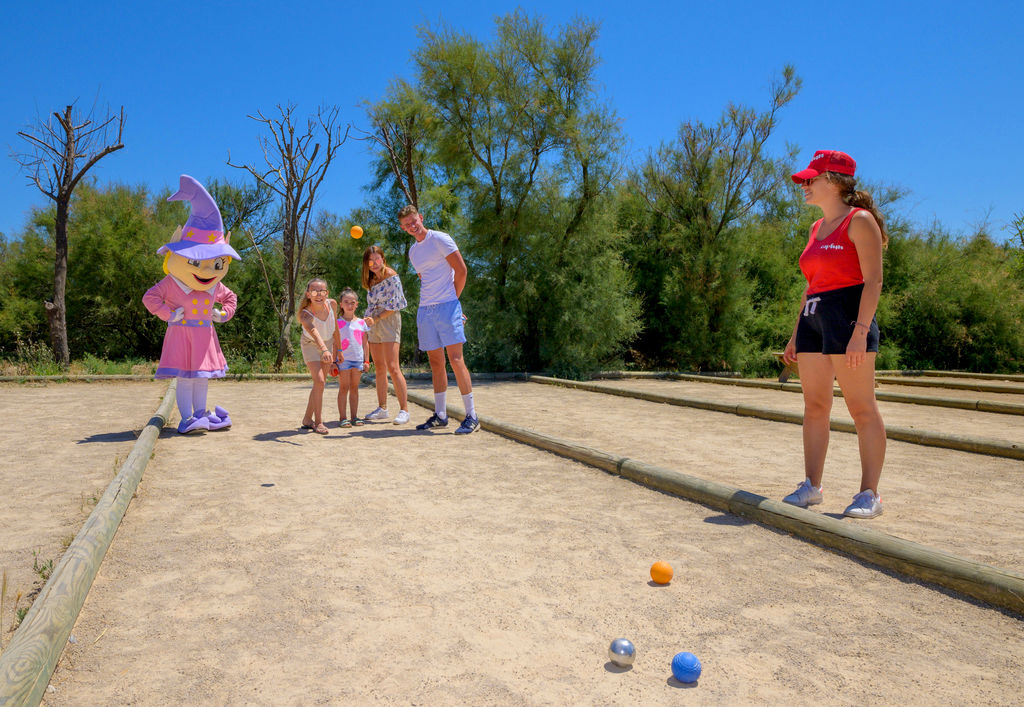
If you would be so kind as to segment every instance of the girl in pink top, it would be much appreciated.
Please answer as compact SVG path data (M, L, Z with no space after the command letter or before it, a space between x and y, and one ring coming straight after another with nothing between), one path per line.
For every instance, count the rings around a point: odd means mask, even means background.
M341 427L361 426L365 423L358 416L358 388L362 373L369 370L366 335L369 328L374 322L373 317L357 318L355 312L359 305L358 295L350 288L345 288L340 295L339 302L341 315L337 322L340 341L336 351L339 382L338 405ZM351 411L351 418L346 418L346 401Z

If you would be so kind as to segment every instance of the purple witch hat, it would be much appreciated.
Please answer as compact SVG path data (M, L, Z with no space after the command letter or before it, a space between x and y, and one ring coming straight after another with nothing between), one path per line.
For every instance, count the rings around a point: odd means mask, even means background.
M191 205L190 213L185 225L175 235L175 239L158 249L158 255L169 251L190 259L202 260L224 256L241 259L237 252L230 246L224 236L222 219L218 207L203 185L189 175L180 175L179 191L168 198L168 201L189 201Z

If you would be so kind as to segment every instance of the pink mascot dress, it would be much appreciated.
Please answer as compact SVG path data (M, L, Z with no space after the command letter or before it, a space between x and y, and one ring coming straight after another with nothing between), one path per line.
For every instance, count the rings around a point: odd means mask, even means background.
M237 296L221 282L233 258L241 260L239 254L229 245L230 233L225 236L219 209L210 195L198 181L187 175L181 175L179 190L167 200L188 200L191 204L190 215L184 227L179 227L171 241L157 250L165 255L164 270L168 275L144 294L143 302L150 312L168 323L159 364L155 377L159 379L177 378L176 397L181 420L177 431L182 434L229 428L232 423L227 410L217 405L212 412L206 408L208 382L212 379L226 376L227 366L214 326L232 319L237 307Z

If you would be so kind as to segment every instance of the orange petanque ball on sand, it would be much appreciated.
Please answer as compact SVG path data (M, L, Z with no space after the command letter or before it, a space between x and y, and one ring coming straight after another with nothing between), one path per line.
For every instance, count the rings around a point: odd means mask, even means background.
M355 239L360 239L363 235L363 230L361 226L356 225L351 227L350 232L351 237Z
M652 580L658 584L666 584L670 583L673 576L673 568L666 562L662 561L658 561L651 566L650 573Z

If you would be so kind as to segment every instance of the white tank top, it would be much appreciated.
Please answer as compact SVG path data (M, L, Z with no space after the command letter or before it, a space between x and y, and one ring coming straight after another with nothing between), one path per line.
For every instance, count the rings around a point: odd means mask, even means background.
M327 347L331 348L333 335L337 327L337 320L332 306L328 302L328 307L330 316L326 320L322 320L318 317L310 310L307 309L301 310L309 313L313 320L314 328L320 335L322 340ZM315 341L310 335L307 329L303 326L301 340L314 345Z

